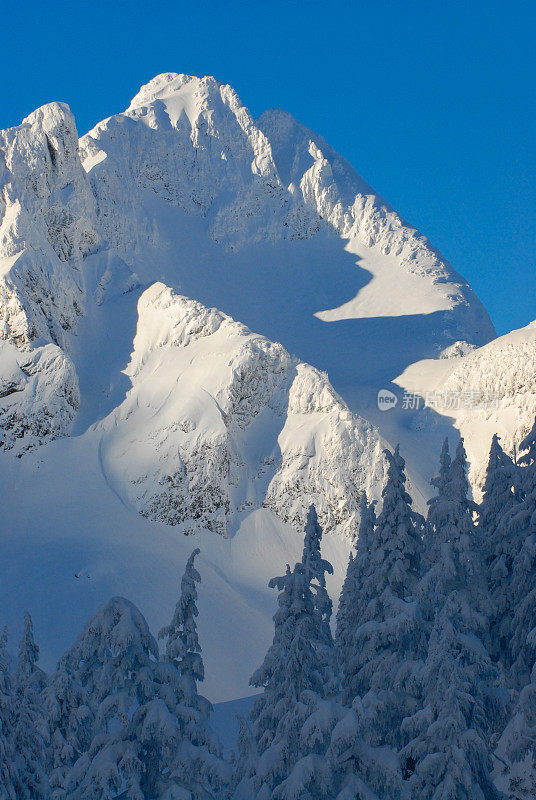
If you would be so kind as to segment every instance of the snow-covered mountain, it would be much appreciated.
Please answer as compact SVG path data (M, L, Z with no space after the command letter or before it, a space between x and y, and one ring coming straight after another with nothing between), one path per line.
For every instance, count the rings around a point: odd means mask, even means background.
M520 444L532 427L536 413L536 321L527 326L500 337L462 357L421 361L409 367L395 382L408 392L417 394L422 400L421 406L412 417L412 427L416 438L429 436L434 429L445 429L452 425L458 430L464 439L471 466L471 478L477 495L483 481L491 439L494 433L500 434L502 447L514 457Z
M251 332L220 312L183 297L158 282L142 294L138 304L138 326L131 360L125 371L133 383L124 401L96 428L103 431L100 449L104 473L119 495L134 505L144 516L174 525L187 534L203 528L229 537L237 531L244 514L264 506L300 529L308 506L314 502L326 530L354 535L362 491L378 498L384 471L379 434L370 424L352 414L330 385L326 375L290 356L283 347Z
M200 617L214 699L245 695L248 677L268 641L273 602L265 582L296 556L300 538L295 536L310 502L316 503L337 572L331 587L336 590L356 526L361 492L378 498L384 477L383 446L402 440L417 503L423 503L441 435L452 430L451 418L378 410L376 398L380 388L418 387L412 376L421 363L459 388L478 370L482 385L505 373L505 396L519 384L526 394L516 424L523 431L534 412L532 374L523 375L523 358L534 364L533 339L497 340L487 313L466 282L419 232L409 226L319 137L278 109L253 119L232 88L215 80L166 72L142 87L126 111L103 121L79 140L72 114L63 102L43 106L16 127L0 133L0 463L5 523L2 538L10 555L1 564L0 590L9 624L16 628L22 607L28 606L47 637L45 656L51 663L100 600L118 592L138 602L155 628L167 617L181 567L194 539L201 544L206 612ZM478 478L485 437L506 425L516 396L492 417L475 415L456 425L468 436ZM237 626L229 646L229 619Z

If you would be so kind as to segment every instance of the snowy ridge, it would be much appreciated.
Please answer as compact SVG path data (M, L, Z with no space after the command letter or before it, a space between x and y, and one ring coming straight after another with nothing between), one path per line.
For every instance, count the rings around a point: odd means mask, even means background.
M209 217L209 235L231 249L251 241L288 235L292 238L306 235L309 225L318 230L318 224L308 219L313 215L302 209L302 220L293 213L292 200L281 184L272 157L270 145L232 88L210 77L200 78L168 73L155 78L140 90L124 113L105 120L80 140L81 160L88 172L98 201L100 220L107 238L128 259L132 257L131 243L136 241L131 219L124 220L118 209L124 204L125 181L133 186L130 196L137 190L148 190L172 205L198 216ZM142 235L151 238L153 232L150 226Z
M461 408L452 408L443 412L444 417L454 419L454 424L464 438L470 461L472 482L478 493L483 481L491 438L494 433L500 434L502 448L513 457L516 449L532 427L536 413L536 322L500 337L462 357L420 362L407 369L396 382L411 392L417 392L424 398L427 392L440 397L445 394L466 399ZM440 409L423 409L417 416L414 427L424 431L437 426Z
M69 355L69 332L75 330L84 305L83 257L98 244L95 201L78 157L78 138L73 116L64 104L53 103L36 110L18 127L0 133L0 182L3 186L0 209L0 336L3 341L0 365L1 394L0 415L0 446L18 454L66 433L79 405L77 376Z
M2 337L24 347L39 337L64 346L66 341L65 332L75 327L83 305L83 281L80 274L82 258L97 245L96 204L78 157L78 137L73 116L65 104L53 103L34 111L19 127L0 132L0 180L3 186L3 196L0 205L1 224L0 233Z
M376 394L414 363L444 355L441 368L451 367L453 353L467 353L495 338L491 321L470 288L420 234L407 225L322 139L280 111L268 111L255 121L232 88L213 79L165 73L142 87L125 112L109 117L78 141L73 115L63 103L53 103L37 110L19 126L0 133L0 445L4 516L1 591L10 626L16 625L22 608L30 608L50 635L45 656L49 665L99 603L118 593L140 603L152 626L161 625L192 537L201 548L204 583L202 631L211 673L207 691L215 700L241 697L270 635L273 600L265 584L287 562L294 563L301 546L295 530L304 523L307 506L314 501L326 533L326 550L335 567L329 591L337 595L351 539L355 538L363 490L375 499L383 482L382 444L403 439L409 429L377 411ZM425 500L435 428L423 426L419 446L407 447L408 473ZM240 617L231 644L228 621ZM65 623L49 631L51 618Z
M249 331L228 316L179 295L160 283L143 292L138 304L138 325L131 361L126 371L133 385L124 402L102 424L101 454L106 474L119 493L147 517L178 526L187 534L203 527L227 536L237 531L242 514L267 505L285 521L300 526L311 502L315 502L326 529L352 535L357 522L360 497L363 491L378 497L383 478L382 443L375 428L352 414L322 373L290 356L283 347Z
M449 345L460 339L481 344L495 336L489 319L468 285L419 232L407 225L324 141L282 111L268 111L255 122L232 88L211 78L164 73L142 87L125 112L102 122L81 139L81 158L93 184L105 237L130 264L146 243L165 248L158 221L153 218L141 194L136 204L132 198L147 189L164 202L206 219L208 235L231 251L256 242L309 239L328 227L348 243L348 251L356 255L373 278L356 299L322 317L326 320L453 311ZM127 214L120 212L126 201Z
M72 362L58 346L49 344L22 353L5 341L0 346L0 364L2 371L0 375L0 448L19 456L68 432L79 406L80 399L77 375Z
M354 172L350 165L321 138L297 122L286 112L276 109L263 113L257 123L271 142L278 168L293 193L299 192L306 205L314 209L320 218L328 221L342 238L349 240L348 249L363 261L361 265L372 272L373 280L351 304L347 304L336 314L324 314L322 318L328 320L376 315L382 312L382 295L397 296L393 306L384 305L384 313L397 315L455 309L464 315L464 306L473 306L474 317L464 323L474 325L479 339L493 336L493 329L467 283L452 268L426 238L408 224ZM445 282L449 284L448 292L443 291Z

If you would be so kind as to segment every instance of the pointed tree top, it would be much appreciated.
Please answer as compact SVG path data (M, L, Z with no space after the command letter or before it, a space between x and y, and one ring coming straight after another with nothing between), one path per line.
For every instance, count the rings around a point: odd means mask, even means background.
M446 437L443 442L440 458L440 466L438 475L432 478L430 482L433 487L437 489L440 494L443 492L448 482L450 468L452 462L450 454L448 438Z
M529 466L536 464L536 418L534 424L530 431L520 444L520 450L528 451L518 458L518 463L522 465Z
M376 514L375 509L376 501L369 502L365 492L362 493L360 504L360 519L358 537L356 548L359 555L368 551L372 544L372 539L376 522Z
M159 631L159 638L166 638L166 658L175 663L181 674L189 677L195 681L204 681L204 667L201 655L201 648L198 636L196 618L198 616L196 584L201 581L201 577L194 565L195 558L200 552L200 548L195 548L188 559L185 568L181 581L180 596L175 608L171 623Z
M316 579L321 586L325 586L325 573L333 574L333 566L326 560L322 559L321 554L321 543L323 531L318 521L316 510L314 504L309 507L306 524L302 560L302 564L307 575L312 579Z
M34 636L33 622L29 612L25 612L24 617L24 626L22 635L19 646L17 670L17 677L19 678L31 675L34 671L39 658L39 648L35 641Z

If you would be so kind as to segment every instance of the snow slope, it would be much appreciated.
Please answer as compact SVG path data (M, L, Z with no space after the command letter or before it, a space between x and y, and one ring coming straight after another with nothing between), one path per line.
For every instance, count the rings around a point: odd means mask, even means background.
M125 371L133 383L124 401L96 428L103 431L99 450L105 476L118 494L148 518L161 520L188 534L202 528L228 536L238 531L241 518L264 505L298 528L304 525L309 504L314 503L326 532L337 531L352 537L358 523L361 492L379 498L384 475L381 438L370 424L353 415L333 390L324 374L290 356L281 346L251 332L222 313L178 295L158 282L143 293L138 303L138 325L131 361Z
M322 139L279 110L268 111L255 121L232 88L211 78L164 73L140 89L127 110L102 122L79 140L74 120L66 104L52 103L34 112L20 126L0 133L0 479L5 522L1 532L0 613L15 631L25 606L33 613L48 667L103 598L121 593L138 603L155 629L170 615L179 574L194 543L202 546L201 632L207 657L208 695L219 701L247 694L247 680L269 641L274 601L266 581L298 557L305 509L314 500L326 530L326 554L337 567L331 588L336 594L356 527L360 492L378 497L383 477L382 446L402 440L417 501L422 504L436 456L437 427L422 426L422 441L413 435L413 418L377 411L376 395L415 363L485 347L496 336L486 312L468 285L420 233L405 223Z
M500 434L502 447L514 457L516 447L532 428L536 414L536 321L527 326L505 335L461 357L436 360L424 360L409 367L395 382L405 389L422 397L421 409L413 416L412 423L416 438L426 438L431 430L439 428L446 432L452 424L464 438L471 466L471 477L477 493L483 480L491 439L494 433Z
M248 686L249 677L259 664L273 634L271 618L276 609L276 593L266 587L270 577L284 573L286 563L300 559L304 536L274 515L268 508L248 513L234 537L226 538L204 530L185 536L178 528L141 517L130 504L125 504L107 482L99 457L100 432L94 431L72 440L61 439L20 459L9 459L3 465L0 498L2 504L0 606L2 622L8 624L12 643L19 637L24 610L29 609L34 619L44 668L51 669L59 655L71 644L85 622L103 600L117 594L134 600L155 632L168 621L175 605L183 567L194 546L202 547L197 564L203 579L199 591L199 624L207 677L202 689L212 701L225 701L257 691ZM325 554L335 566L336 574L328 586L334 597L339 593L350 544L346 537L326 536Z

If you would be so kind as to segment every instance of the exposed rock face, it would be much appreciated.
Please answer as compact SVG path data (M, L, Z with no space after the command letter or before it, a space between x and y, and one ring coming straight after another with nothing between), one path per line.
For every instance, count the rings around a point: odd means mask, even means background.
M415 340L412 322L377 344L378 352L362 358L375 336L335 325L349 321L420 316L422 345L410 344L417 357L465 352L493 337L492 323L467 284L418 232L408 226L323 140L281 111L268 111L255 121L232 88L211 78L165 73L142 87L125 112L106 119L78 141L74 118L66 105L54 102L37 110L19 126L0 133L0 338L3 342L0 370L0 447L20 454L70 432L81 398L76 368L83 367L87 387L88 363L94 361L88 331L112 317L122 298L160 280L202 304L154 287L141 296L134 352L127 371L134 387L112 416L120 421L121 435L103 437L103 459L112 478L123 472L123 453L137 454L125 467L128 484L118 490L145 515L191 530L203 526L224 533L234 530L245 510L265 505L295 525L302 522L305 505L314 499L328 528L352 529L361 490L376 492L381 475L380 438L375 429L350 411L320 368L327 368L337 386L350 387L373 380L362 371L399 336ZM129 359L125 350L113 362L117 374ZM356 260L368 278L361 288L357 285ZM265 335L255 335L213 305ZM203 357L208 373L193 369L210 343ZM405 355L407 341L394 344ZM192 365L182 359L196 351Z
M19 127L0 132L0 182L4 190L0 202L0 265L1 269L0 336L20 347L28 347L39 337L65 347L65 332L74 328L84 306L84 286L81 271L83 257L98 245L95 201L78 155L78 137L73 116L65 104L53 103L34 111Z
M326 529L350 534L355 530L360 497L364 489L377 497L384 476L380 436L367 422L352 415L343 400L336 394L325 375L291 357L282 346L253 333L224 314L183 297L161 284L155 284L142 295L138 304L139 318L132 357L127 371L133 385L122 405L102 424L101 454L107 477L114 487L145 516L179 526L187 534L204 527L227 536L237 529L242 514L266 504L285 520L300 525L311 502L315 503Z
M78 155L78 137L73 116L65 104L53 103L36 110L20 126L0 133L0 182L2 189L0 200L0 337L4 342L0 373L5 385L0 403L0 447L12 450L18 454L66 433L79 404L77 375L69 356L69 332L75 330L84 309L85 288L82 267L84 256L98 245L96 204Z

